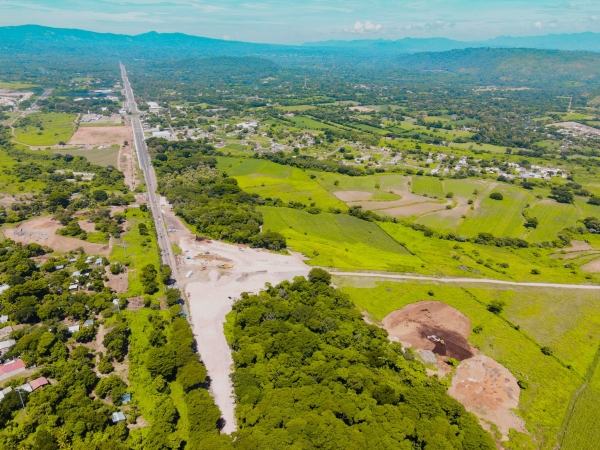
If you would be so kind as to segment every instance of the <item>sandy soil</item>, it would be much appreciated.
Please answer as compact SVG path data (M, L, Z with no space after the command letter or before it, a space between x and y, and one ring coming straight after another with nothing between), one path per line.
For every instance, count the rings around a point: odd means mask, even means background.
M571 247L559 249L558 252L563 252L561 251L570 252L580 252L592 250L592 248L590 244L584 241L576 240L572 240L571 243Z
M444 358L452 357L458 360L462 360L470 358L476 353L467 340L470 330L470 320L457 310L441 302L435 301L422 301L405 306L400 310L391 313L383 319L382 323L391 338L397 340L406 346L414 347L425 350L430 350ZM432 342L426 338L431 335L435 335L444 340L445 344Z
M5 229L4 236L18 242L26 244L35 242L41 245L47 246L58 252L67 252L82 247L87 254L99 254L108 255L110 252L110 245L89 243L81 240L57 235L56 230L63 227L58 221L46 216L47 217L37 217L24 222L16 227Z
M201 260L182 258L182 271L193 270L192 282L185 287L188 300L193 329L198 344L198 348L211 380L211 390L217 404L221 410L226 424L222 432L229 433L235 431L235 402L232 396L233 388L230 377L233 362L230 349L223 333L223 326L226 314L230 312L233 302L244 292L259 292L267 282L275 284L292 279L296 276L307 276L309 268L297 257L269 253L213 241L211 244L198 242L186 237L180 239L180 246L184 253L192 258L208 251L221 261L229 261L233 266L232 270L212 268L204 271L197 270Z
M407 206L387 209L379 211L393 217L403 217L420 216L420 215L436 211L444 210L449 203L421 203Z
M600 257L599 259L595 259L581 266L579 268L585 272L592 273L600 272Z
M127 125L125 126L85 127L80 127L69 141L67 145L83 145L91 147L102 145L123 145L125 141L132 141L132 135L131 128Z
M368 192L362 191L337 191L332 193L340 200L346 202L352 202L369 200L372 196L372 194Z
M407 192L399 195L402 195L402 199L398 200L390 201L371 201L349 202L349 206L362 206L366 210L379 210L393 208L422 203L430 202L432 199Z
M520 432L526 432L524 421L511 410L518 408L519 403L520 391L516 378L503 366L491 358L481 355L477 355L472 358L462 361L457 368L450 387L448 393L462 403L466 409L485 421L491 422L497 426L506 440L511 427ZM484 422L482 422L483 427L489 429Z
M375 110L373 109L368 107L360 106L355 106L348 108L352 111L365 112L370 112Z
M446 209L421 216L422 217L435 216L441 219L448 218L452 218L457 220L457 222L461 219L463 215L467 215L470 210L470 205L466 204L460 204L454 208L450 210L446 210Z

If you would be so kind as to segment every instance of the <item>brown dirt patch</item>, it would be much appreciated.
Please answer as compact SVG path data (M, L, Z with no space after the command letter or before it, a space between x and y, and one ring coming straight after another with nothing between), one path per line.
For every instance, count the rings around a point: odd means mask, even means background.
M108 255L110 252L110 245L89 243L81 240L57 235L56 230L63 227L59 222L49 217L36 217L20 224L17 227L5 229L4 232L5 237L24 244L35 243L49 247L58 252L68 252L82 247L87 254L99 254Z
M470 320L457 310L441 302L435 301L421 301L404 307L400 310L391 313L383 319L382 323L391 338L395 338L405 345L408 344L419 349L430 350L434 353L446 358L450 357L460 360L471 358L475 353L467 339L470 332ZM444 340L445 344L432 342L426 338L431 335L435 335Z
M126 127L130 133L131 139L128 139L128 145L122 145L118 155L118 166L120 171L124 174L125 178L124 182L132 192L139 184L137 168L138 166L135 153L132 146L133 138L129 121L126 121Z
M590 244L584 241L576 240L572 240L571 243L571 247L561 249L561 250L558 251L573 252L580 252L592 250L592 248Z
M491 422L497 426L505 439L506 439L511 428L521 432L526 432L523 420L511 410L519 407L520 389L514 376L503 366L491 358L481 355L477 355L472 358L462 361L457 368L450 387L448 393L464 405L466 409L485 421Z
M125 141L132 141L132 134L130 128L127 126L107 126L105 127L79 127L77 131L69 141L68 145L83 145L87 146L112 145L123 145Z
M410 193L406 193L400 194L395 191L393 192L399 195L402 195L402 199L393 201L377 201L355 202L348 202L349 206L360 206L367 210L377 210L393 208L422 203L430 202L432 200L429 198Z
M579 268L585 272L592 273L600 272L600 258L591 261L581 266Z
M114 290L117 295L119 294L126 293L128 289L128 276L127 272L116 275L111 274L109 270L107 270L106 274L108 278L108 282L105 282L107 286Z
M418 204L415 204L402 207L392 208L379 211L393 217L404 217L419 216L428 213L437 211L444 210L449 203L422 203Z
M346 202L352 202L369 200L372 196L372 194L368 192L362 191L337 191L333 193L339 200Z

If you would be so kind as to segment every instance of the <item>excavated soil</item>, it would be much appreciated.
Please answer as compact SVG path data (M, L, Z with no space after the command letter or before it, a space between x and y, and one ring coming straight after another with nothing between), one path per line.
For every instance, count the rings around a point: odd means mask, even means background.
M401 342L420 349L429 350L445 358L454 358L460 361L472 357L475 353L467 339L470 332L470 320L457 310L441 302L433 301L423 301L406 306L400 310L393 312L384 318L382 322L390 337L395 338ZM426 338L434 334L445 342L445 346L438 342L432 342Z
M132 134L129 126L103 126L101 127L80 127L69 141L68 145L84 145L88 146L109 145L123 145L125 141L131 141L132 137Z
M494 423L499 429L505 440L511 428L521 432L526 432L523 420L511 410L518 408L519 403L520 391L516 378L503 366L491 358L481 355L477 355L472 358L462 361L457 368L450 387L448 393L464 405L466 409L485 421Z
M55 252L68 252L82 247L87 254L101 254L108 255L110 252L110 245L90 243L78 239L62 236L55 234L58 229L64 227L57 221L47 216L45 217L37 217L24 222L15 227L4 230L5 237L24 244L35 243L52 248Z

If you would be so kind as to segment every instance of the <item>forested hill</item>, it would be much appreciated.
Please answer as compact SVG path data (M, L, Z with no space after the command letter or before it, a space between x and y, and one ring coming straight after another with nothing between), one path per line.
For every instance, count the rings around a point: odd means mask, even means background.
M472 48L434 53L420 53L398 56L396 60L398 67L404 69L437 72L447 72L473 75L482 82L494 82L503 81L509 84L520 83L527 85L549 80L562 81L569 84L578 83L597 83L597 78L600 71L600 54L589 52L570 52L553 50L513 49Z

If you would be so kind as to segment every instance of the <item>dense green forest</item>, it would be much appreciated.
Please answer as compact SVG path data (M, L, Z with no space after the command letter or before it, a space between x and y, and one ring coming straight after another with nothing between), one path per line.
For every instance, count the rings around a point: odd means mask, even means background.
M315 448L338 449L495 449L492 437L480 428L476 418L444 392L446 388L437 378L428 378L421 363L415 361L410 350L404 349L397 343L390 344L385 331L364 321L360 312L343 293L330 286L330 274L320 269L313 269L307 279L301 277L270 287L259 295L243 294L230 315L230 344L234 352L235 369L233 377L238 404L237 410L239 430L234 447L243 449L266 448L310 449Z

